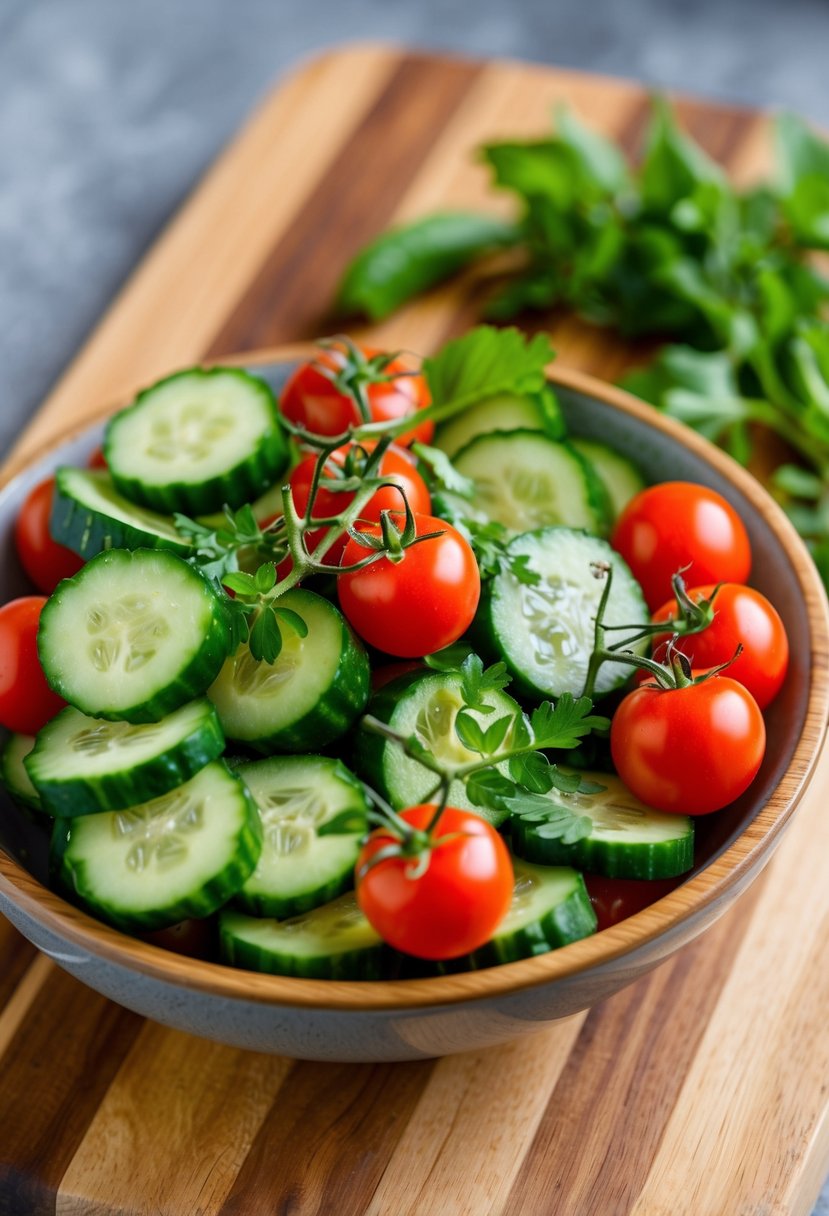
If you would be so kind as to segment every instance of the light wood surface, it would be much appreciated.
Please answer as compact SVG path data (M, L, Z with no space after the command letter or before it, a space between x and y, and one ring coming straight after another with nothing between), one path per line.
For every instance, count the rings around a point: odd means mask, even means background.
M707 935L650 976L588 1013L513 1045L435 1062L374 1066L304 1064L246 1054L154 1026L81 987L0 922L0 1213L136 1213L465 1213L734 1216L809 1212L829 1162L827 1103L829 964L829 891L824 860L829 767L824 764L766 875ZM356 248L388 223L438 205L498 207L471 152L484 137L538 133L559 99L635 151L647 113L645 93L635 85L511 63L474 64L356 46L303 65L262 105L133 277L12 453L15 468L47 438L177 365L315 336L331 329L327 310L339 272ZM761 172L767 153L764 120L751 113L683 101L682 120L716 157L744 181ZM474 317L476 278L472 275L373 329L373 339L427 352ZM548 321L562 364L613 380L640 352L558 314Z

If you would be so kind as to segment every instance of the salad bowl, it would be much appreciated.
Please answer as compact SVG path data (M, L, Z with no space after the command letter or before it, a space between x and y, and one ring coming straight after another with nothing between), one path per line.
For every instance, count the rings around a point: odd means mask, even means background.
M824 592L808 553L781 510L751 475L705 440L624 393L581 374L554 367L549 374L572 433L601 440L637 463L649 481L686 480L706 485L726 497L745 523L755 557L751 583L774 602L793 644L787 683L766 714L768 745L760 772L746 793L720 813L697 820L696 866L676 890L615 926L548 954L484 970L425 979L351 982L304 979L259 974L173 953L115 930L66 902L47 886L48 838L4 797L0 809L0 910L25 937L79 980L130 1009L168 1025L235 1046L307 1059L346 1061L386 1061L440 1056L499 1043L590 1007L648 972L703 932L740 896L768 861L816 770L829 710L829 620ZM28 491L60 464L83 464L101 440L103 421L58 441L0 489L0 564L3 602L30 591L16 558L13 541L14 519ZM301 352L269 351L236 360L280 389Z

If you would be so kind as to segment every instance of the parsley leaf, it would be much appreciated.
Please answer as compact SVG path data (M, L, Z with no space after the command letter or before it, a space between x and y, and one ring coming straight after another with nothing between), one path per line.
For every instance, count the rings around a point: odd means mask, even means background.
M530 725L535 746L540 749L570 749L576 747L581 739L595 730L603 730L609 727L608 719L592 714L592 701L587 697L574 698L570 692L563 693L555 705L548 701L543 702L530 714Z
M446 418L481 400L502 394L528 395L540 392L545 384L545 368L555 356L546 334L529 338L516 329L499 330L489 326L479 326L461 337L448 343L434 356L424 360L423 369L428 383L436 419Z
M460 668L462 677L461 686L461 693L465 707L487 715L494 712L494 708L485 701L485 692L504 690L512 680L504 663L498 662L485 669L482 661L477 654L472 653L465 659Z

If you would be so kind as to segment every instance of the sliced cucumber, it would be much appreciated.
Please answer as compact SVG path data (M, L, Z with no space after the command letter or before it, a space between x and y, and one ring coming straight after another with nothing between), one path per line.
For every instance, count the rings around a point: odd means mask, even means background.
M571 436L570 443L584 458L591 466L605 487L609 500L611 521L616 519L630 500L646 486L645 480L638 468L632 462L609 446L599 441Z
M438 970L444 972L475 970L536 956L564 946L596 933L597 919L581 874L577 870L565 867L532 865L520 860L514 862L515 886L511 905L492 939L473 953L438 965Z
M233 896L253 870L261 852L262 836L258 811L243 782L218 760L205 767L191 780L159 798L125 810L56 821L53 836L53 856L61 883L89 910L118 927L129 930L162 928L186 919L209 916Z
M186 705L156 723L135 725L92 718L71 707L64 709L40 731L33 751L26 760L26 768L48 812L60 818L123 809L159 796L184 783L224 751L224 737L214 707L205 697Z
M557 697L566 691L578 696L583 688L594 643L594 622L604 583L593 575L591 562L612 563L613 584L605 616L607 625L631 625L631 634L651 620L640 588L623 559L602 539L566 528L545 528L516 537L510 543L508 553L528 557L527 567L541 579L535 586L519 582L510 571L500 572L485 587L475 624L487 646L506 662L520 689L531 697ZM623 684L630 674L630 666L609 661L600 669L595 691L600 696ZM648 644L645 638L631 648L642 653ZM627 635L620 631L611 635L616 641Z
M646 879L663 879L677 876L691 869L694 861L694 827L691 817L659 812L645 805L628 790L616 775L605 773L583 773L582 776L605 786L605 791L595 795L568 794L553 790L549 796L551 801L591 820L592 824L590 835L571 844L545 836L543 825L514 817L511 822L511 840L515 853L528 861L543 865L571 865L588 872L615 878Z
M35 737L16 733L10 735L5 741L0 752L0 782L17 804L31 810L42 811L43 807L37 790L31 781L25 765L25 759L35 744Z
M190 550L190 543L176 531L172 518L133 504L117 491L107 470L64 467L57 470L55 491L49 527L54 539L87 559L106 549L165 548L185 556Z
M115 550L99 553L72 578L61 582L44 607L39 621L38 652L49 685L74 707L91 716L140 723L156 721L203 693L220 670L229 649L230 635L226 606L204 577L180 557L165 550Z
M516 534L550 525L563 525L598 532L605 528L604 497L601 485L596 485L596 476L581 456L565 442L558 442L537 431L517 430L509 432L478 436L455 456L454 463L458 472L475 483L474 500L467 505L467 516L479 522L498 521L511 533Z
M481 759L480 755L466 748L457 736L455 722L459 711L464 707L460 673L416 672L393 681L376 694L370 703L368 712L405 736L414 735L440 762L462 764ZM358 771L398 809L422 803L435 788L435 775L420 763L405 756L397 744L372 733L361 726L357 734L356 751ZM521 712L517 703L503 691L491 690L484 693L483 702L494 711L486 715L475 710L467 711L484 729L499 718ZM450 787L448 801L451 806L474 811L497 827L506 820L508 814L476 806L469 800L464 783L456 779Z
M116 488L130 500L163 512L207 513L221 509L224 503L236 508L269 488L287 463L288 447L279 424L274 396L266 382L239 369L218 367L212 369L192 368L168 377L140 393L133 405L117 414L107 425L104 452Z
M245 743L261 753L316 750L343 734L366 705L369 693L370 671L367 656L336 607L315 593L297 589L287 592L279 603L302 616L308 631L304 639L287 626L282 628L283 643L281 652L274 663L257 662L244 644L227 660L208 692L217 709L222 726L228 738Z
M236 902L251 915L282 918L294 916L334 899L353 885L353 873L363 834L362 829L347 834L317 835L319 827L341 813L352 810L358 818L370 809L362 785L342 763L335 759L316 756L286 756L239 764L235 770L248 787L259 809L263 827L263 850L255 870L236 896Z
M553 439L564 438L565 426L554 393L549 388L534 396L520 396L506 394L494 397L473 406L438 428L434 443L452 458L477 436L520 429L544 432Z
M302 915L283 921L255 918L227 908L220 915L219 925L221 954L224 961L234 966L256 971L313 978L352 980L381 979L384 948L382 941L358 907L355 894L351 891L335 900Z

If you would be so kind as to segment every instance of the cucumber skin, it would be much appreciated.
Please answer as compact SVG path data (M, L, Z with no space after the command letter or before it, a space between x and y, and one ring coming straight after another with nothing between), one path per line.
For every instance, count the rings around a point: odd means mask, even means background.
M480 969L517 961L549 952L596 933L598 921L581 874L579 874L576 888L562 903L536 921L502 939L495 937L477 950L463 957L438 963L438 973L447 974Z
M370 666L368 656L340 613L342 640L339 663L332 682L321 699L302 718L258 740L247 739L240 741L246 746L263 755L315 751L343 735L367 706L370 693Z
M12 765L11 751L15 741L23 737L13 732L4 742L0 751L0 784L29 820L34 821L34 816L29 812L43 813L44 808L39 797L33 796L28 792L21 789Z
M302 914L333 900L354 887L354 873L353 868L301 895L286 897L274 893L254 892L242 888L234 898L235 905L249 915L267 918L285 919ZM340 781L354 790L355 798L366 812L371 809L363 785L342 761L336 760L333 772ZM244 782L244 761L240 770L235 769Z
M119 548L128 549L148 548L167 549L185 558L193 548L184 538L179 544L168 538L108 517L104 514L85 507L63 490L61 473L65 470L57 469L49 526L50 535L57 541L85 559L89 559L104 550Z
M543 700L557 699L560 694L538 687L520 670L513 663L508 655L502 652L497 633L492 622L493 588L497 578L503 576L498 575L482 581L481 596L476 614L469 631L473 643L480 648L482 655L493 661L504 661L512 678L512 689L517 695L536 703ZM619 691L629 677L629 673L622 677L614 687L606 690L596 690L594 694L596 700ZM618 554L614 558L617 566L623 566L630 573L629 568ZM582 531L585 537L593 538L594 534L579 529L567 529L571 531ZM534 532L552 531L558 525L552 525Z
M170 753L152 758L121 773L105 774L87 780L82 777L64 781L36 780L30 770L36 766L36 758L31 764L24 762L27 770L40 794L44 810L57 818L72 818L88 814L122 810L153 799L171 791L188 780L209 763L222 755L226 743L214 706L206 702L211 708L204 721ZM42 737L48 737L49 723L38 736L33 753L37 753ZM65 714L65 710L56 715L55 722Z
M206 918L225 905L254 870L262 850L262 828L257 808L243 782L236 778L246 805L246 815L236 839L236 849L232 860L194 895L183 898L162 908L127 914L119 909L91 898L83 893L84 865L67 861L68 846L71 842L72 820L55 820L50 847L50 869L55 883L67 897L94 916L127 933L141 932L167 928L183 920Z
M266 382L240 369L224 367L184 369L158 381L138 394L133 404L115 415L108 423L104 443L104 455L116 488L127 498L136 503L164 513L208 514L219 511L226 505L236 509L254 499L271 487L288 463L289 455L288 444L280 425L275 397ZM268 403L273 423L272 430L261 439L257 450L235 466L220 475L200 483L172 482L165 485L149 485L113 465L113 432L117 435L118 419L141 407L145 398L164 385L195 374L205 377L217 375L231 375L243 380L255 389Z
M223 962L235 967L264 973L307 978L341 980L378 980L383 978L388 948L380 942L375 946L314 958L299 959L295 956L264 949L242 940L231 933L226 916L220 914L219 923L220 955Z
M693 826L687 835L675 841L663 841L657 844L624 845L588 837L568 845L557 839L548 839L538 836L534 825L513 816L511 823L511 845L516 856L536 865L567 866L606 877L650 880L676 877L690 870L694 863L694 839Z
M41 649L41 640L52 616L60 605L62 596L95 561L120 560L116 555L122 555L128 559L143 553L159 554L162 550L109 550L98 555L73 578L62 580L44 606L41 614L38 635L38 653L48 686L70 704L90 716L116 721L124 720L134 724L154 723L188 702L202 696L216 677L229 652L231 640L231 633L228 610L209 582L193 566L188 567L201 582L205 597L209 597L210 619L207 633L198 651L173 683L167 685L148 701L116 711L94 704L85 704L73 699L60 678L50 674Z
M355 766L358 772L363 775L368 785L376 789L388 799L395 810L406 809L406 803L395 797L388 787L385 777L384 755L387 747L396 745L359 726L355 735L354 746ZM425 677L439 675L437 671L426 669L405 674L389 682L372 697L368 709L372 716L389 725L402 694ZM507 822L509 815L508 811L501 812L482 807L470 807L471 812L477 814L497 829Z

